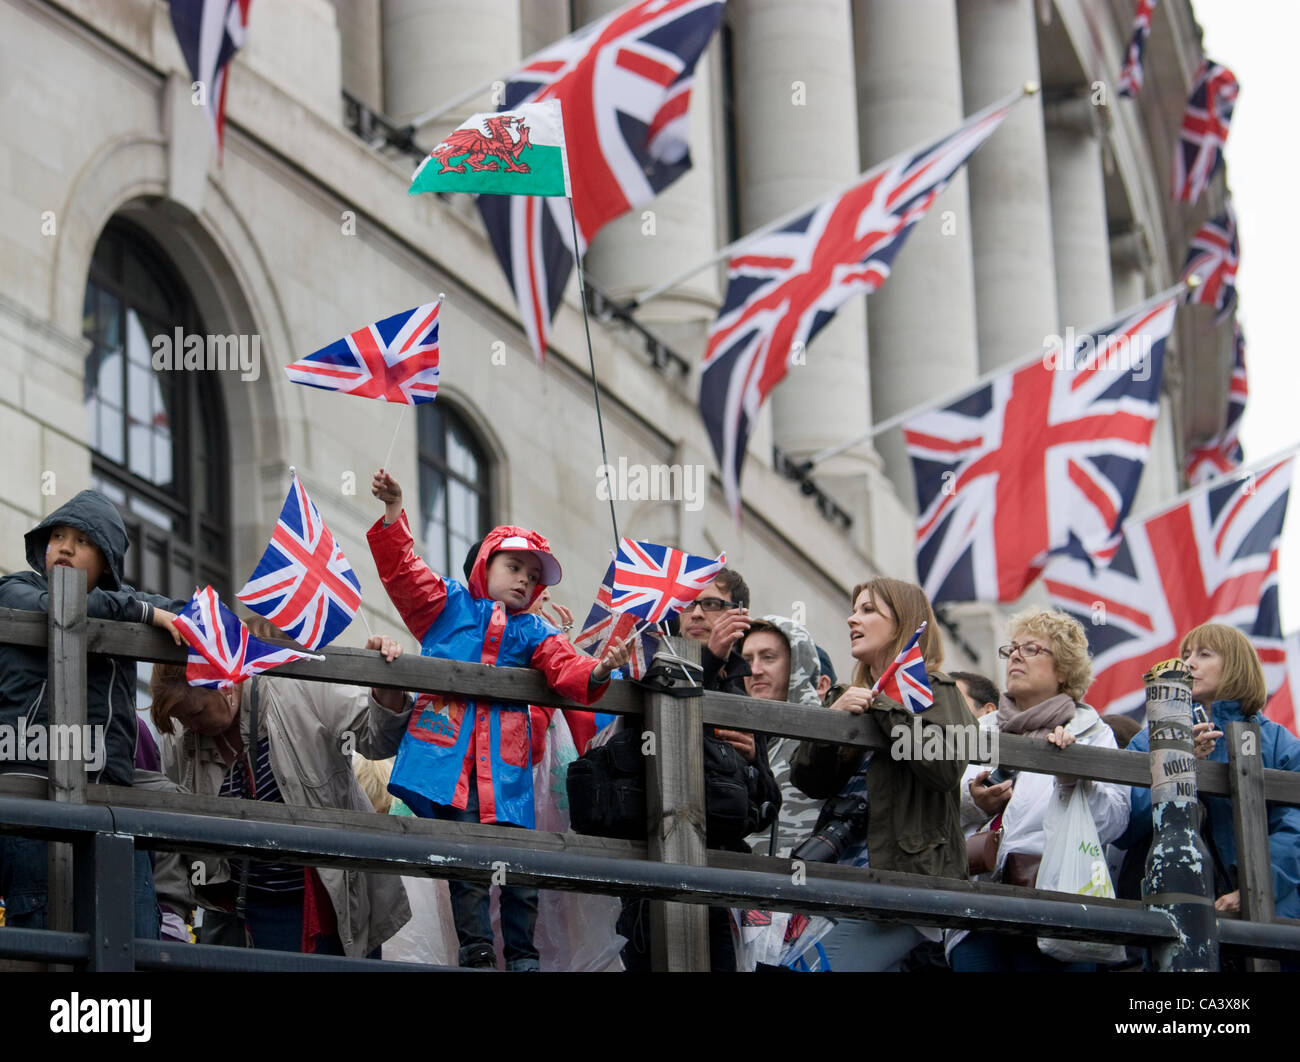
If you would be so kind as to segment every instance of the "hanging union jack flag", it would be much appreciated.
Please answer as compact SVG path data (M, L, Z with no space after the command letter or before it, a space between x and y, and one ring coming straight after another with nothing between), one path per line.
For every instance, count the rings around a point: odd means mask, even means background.
M1223 320L1236 304L1236 278L1239 262L1239 247L1235 214L1229 202L1223 213L1205 222L1191 240L1182 276L1184 280L1194 275L1199 278L1199 285L1189 290L1186 297L1186 302L1213 305L1216 310L1215 322Z
M914 471L918 501L917 562L920 581L931 601L1015 601L1035 579L1053 553L1066 552L1103 561L1129 511L1148 452L1158 408L1165 342L1173 323L1178 296L1174 294L1153 305L1132 310L1094 333L1076 337L1070 328L1043 357L1025 367L1002 374L941 408L909 419L902 427Z
M1094 571L1076 557L1053 561L1044 579L1055 606L1075 615L1087 630L1094 671L1086 701L1099 711L1135 712L1144 704L1143 674L1157 661L1178 656L1181 637L1200 623L1217 622L1238 627L1251 639L1263 663L1269 692L1277 691L1283 679L1285 656L1278 608L1277 547L1286 512L1293 460L1288 458L1260 472L1200 492L1175 507L1144 520L1125 525L1120 546L1105 569Z
M933 697L919 640L927 625L924 621L873 688L917 714L933 706Z
M1138 0L1134 20L1132 36L1125 53L1124 63L1118 80L1118 95L1122 97L1135 98L1141 90L1143 83L1143 60L1145 48L1151 29L1151 16L1158 0Z
M1195 203L1222 164L1222 150L1225 144L1239 86L1232 71L1207 59L1203 59L1186 105L1179 140L1174 152L1174 199Z
M925 214L961 166L1003 121L1018 95L975 114L959 130L912 153L901 155L873 169L849 191L820 203L783 227L746 242L729 261L729 281L725 299L709 334L702 366L699 406L720 470L732 514L739 518L741 473L749 436L763 402L785 377L789 366L841 306L853 296L876 291L888 277L893 260L914 225Z
M295 472L292 484L269 544L250 579L237 596L250 610L262 615L299 643L313 650L329 643L348 626L361 604L360 582Z
M522 103L558 98L562 106L572 181L572 204L582 250L605 224L631 209L649 202L691 167L687 138L689 101L696 64L718 27L724 4L718 0L645 0L633 3L545 49L507 79L501 110L512 110ZM481 195L477 202L493 246L514 292L526 333L538 359L543 361L550 327L574 264L570 217L562 199Z
M1239 430L1248 396L1248 384L1244 359L1244 337L1240 325L1234 321L1234 366L1231 378L1227 415L1224 429L1205 443L1191 450L1186 459L1185 471L1189 485L1197 485L1215 477L1229 473L1241 465L1244 456L1239 437Z
M175 618L175 626L190 647L186 671L187 681L193 686L225 688L277 666L299 659L323 659L288 648L271 645L253 636L239 619L221 603L214 589L209 586L201 590L196 590L189 604Z
M439 379L439 300L366 326L284 367L289 379L297 383L383 401L411 405L436 400Z
M604 658L610 644L615 640L624 640L636 633L626 671L630 677L638 680L644 677L656 650L659 638L659 629L631 613L613 611L612 606L614 567L612 561L597 592L596 599L579 634L572 640L575 646L600 660Z
M714 579L726 562L725 553L714 559L693 555L665 546L623 538L614 561L611 607L614 611L630 613L650 623L657 623L690 604Z
M223 148L228 65L246 40L248 17L251 0L171 0L170 9L172 24L185 61L194 81L203 85L205 105L212 124L219 158Z

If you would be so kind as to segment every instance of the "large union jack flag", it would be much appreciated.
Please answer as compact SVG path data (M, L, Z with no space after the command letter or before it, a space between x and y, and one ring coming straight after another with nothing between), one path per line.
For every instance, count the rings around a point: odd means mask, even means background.
M330 642L346 628L360 607L361 599L359 579L296 474L269 544L250 579L237 596L249 609L263 616L299 643L313 650Z
M290 648L271 645L253 636L239 619L221 603L214 589L210 585L202 590L196 590L190 602L175 618L175 626L190 647L186 669L187 681L193 686L225 688L238 683L251 676L298 659L322 659Z
M1230 383L1229 399L1225 426L1222 431L1203 444L1192 449L1186 458L1185 471L1189 485L1197 485L1215 477L1229 473L1241 465L1244 456L1239 437L1239 429L1248 398L1248 384L1244 359L1244 336L1239 323L1234 322L1234 365Z
M366 326L286 366L285 371L292 382L388 402L416 404L436 400L439 379L439 300Z
M1191 240L1182 276L1184 281L1193 275L1199 277L1199 285L1188 290L1186 302L1213 305L1216 310L1215 322L1223 321L1236 303L1236 278L1239 262L1239 247L1235 214L1229 201L1223 213L1205 222Z
M1230 122L1238 91L1238 82L1230 69L1203 58L1186 106L1179 138L1174 153L1173 199L1195 203L1222 164L1222 150L1228 135Z
M732 514L739 518L741 473L749 436L762 404L786 375L789 366L842 304L856 295L874 292L887 280L893 260L915 223L925 214L966 160L997 128L1015 100L1009 99L977 113L954 133L876 167L849 191L821 203L777 230L747 241L729 261L729 283L724 302L710 331L702 364L699 406L720 470Z
M1044 356L1023 368L1002 374L940 409L911 418L902 426L915 476L918 503L917 562L920 581L932 601L1015 601L1035 579L1052 553L1065 552L1104 560L1131 505L1148 452L1158 408L1165 340L1172 326L1178 297L1175 293L1153 305L1133 310L1093 333L1076 337L1070 328Z
M1122 97L1135 98L1143 87L1143 60L1145 48L1151 29L1151 16L1158 0L1138 0L1134 20L1132 36L1126 50L1124 62L1118 81L1118 95Z
M250 0L171 0L170 9L172 24L184 58L194 80L204 86L205 104L212 126L220 159L223 147L228 66L235 53L245 44Z
M623 538L614 561L611 609L632 614L650 623L657 623L690 604L714 579L726 562L725 553L714 559L693 555L665 546Z
M573 645L602 661L613 640L625 640L636 634L626 670L630 677L638 680L644 677L654 656L659 638L659 629L631 613L614 611L612 605L614 566L611 561L597 593L596 599L579 633L573 640Z
M1154 662L1178 656L1182 635L1200 623L1217 622L1236 626L1249 636L1261 658L1270 693L1282 684L1285 657L1278 610L1277 551L1289 493L1292 459L1286 459L1260 472L1200 492L1176 507L1125 527L1120 545L1106 568L1094 571L1075 557L1053 561L1044 581L1055 605L1079 618L1088 634L1095 673L1086 700L1100 711L1135 712L1144 705L1143 675Z
M724 4L718 0L643 0L623 8L547 48L507 79L501 110L512 110L522 103L558 98L562 105L572 180L572 199L581 251L605 224L633 208L648 202L691 167L687 138L689 101L696 64L718 27ZM539 360L544 359L549 329L575 261L567 206L563 200L482 195L477 202L492 244L516 297L526 334Z
M933 693L929 684L926 666L919 640L927 624L923 622L875 686L879 691L916 714L920 713L933 706Z

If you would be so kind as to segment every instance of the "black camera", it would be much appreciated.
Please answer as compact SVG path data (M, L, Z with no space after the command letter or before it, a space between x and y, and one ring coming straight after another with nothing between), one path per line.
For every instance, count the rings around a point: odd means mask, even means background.
M985 781L984 784L991 787L1013 779L1015 778L1017 772L1013 771L1009 771L1000 766L993 771Z
M813 834L795 848L791 854L791 858L806 861L836 863L850 846L865 839L868 819L868 802L864 797L835 797L825 805Z

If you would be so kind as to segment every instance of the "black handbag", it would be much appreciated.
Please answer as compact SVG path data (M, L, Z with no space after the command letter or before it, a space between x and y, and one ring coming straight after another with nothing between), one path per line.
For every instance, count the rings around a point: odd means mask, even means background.
M571 825L576 833L638 840L645 839L647 826L645 762L641 749L642 736L634 731L619 731L605 744L591 749L569 765L566 781ZM703 741L707 843L711 847L736 844L758 825L758 815L750 796L749 769L734 748L722 740L706 735Z

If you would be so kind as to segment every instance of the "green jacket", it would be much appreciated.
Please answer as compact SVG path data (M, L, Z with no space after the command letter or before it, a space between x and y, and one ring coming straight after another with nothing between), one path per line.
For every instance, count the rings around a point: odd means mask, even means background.
M959 811L959 785L978 731L977 723L953 679L938 670L927 672L934 695L934 705L918 716L891 699L879 695L871 711L891 742L891 748L874 752L867 769L868 827L868 858L873 869L967 879L967 858ZM813 798L827 799L838 795L862 762L862 748L805 740L792 756L790 779L795 786ZM953 758L935 758L924 753L934 751L934 738L925 739L934 728L968 727L950 750ZM958 732L939 729L938 733L950 739Z

